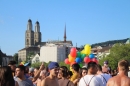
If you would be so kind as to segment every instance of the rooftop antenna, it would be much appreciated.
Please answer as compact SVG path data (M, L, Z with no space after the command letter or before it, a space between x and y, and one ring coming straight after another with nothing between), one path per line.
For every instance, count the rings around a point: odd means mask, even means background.
M66 24L65 22L64 34L64 42L66 42L66 37L67 39L66 32Z

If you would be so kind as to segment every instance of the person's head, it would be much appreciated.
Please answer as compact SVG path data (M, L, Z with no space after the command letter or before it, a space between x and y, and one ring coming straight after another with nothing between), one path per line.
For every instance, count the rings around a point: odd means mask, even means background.
M16 66L16 61L9 61L8 66L11 68L12 72L15 72Z
M64 70L61 70L60 68L58 75L58 79L61 79L62 77L67 78L68 74L68 72Z
M102 69L102 66L99 64L97 64L97 68L99 72L100 71L101 73Z
M57 75L58 79L61 79L63 76L62 70L63 71L61 68L58 73L58 77Z
M50 64L48 66L49 71L51 76L57 77L59 69L59 64L56 62L50 62Z
M87 75L87 68L82 68L81 71L81 75L80 73L81 77L82 77L86 75Z
M25 73L25 66L21 65L20 65L16 68L15 75L18 77L23 77Z
M89 62L87 68L89 73L94 74L96 74L98 70L97 71L97 66L96 62Z
M28 74L29 72L29 67L27 66L25 66L25 73Z
M0 67L0 86L11 86L9 85L14 86L15 86L15 84L12 73L11 68L8 66L2 66L4 67Z
M32 68L29 68L29 75L33 77L34 75L34 68L30 67Z
M79 72L80 67L79 64L75 63L77 64L73 64L72 66L72 70L76 72Z
M114 70L111 70L110 74L113 75L114 75Z
M68 71L68 68L65 66L61 66L60 69L63 70Z
M68 75L67 78L70 79L73 74L72 71L68 71Z
M130 70L130 65L129 67L129 72Z
M122 71L127 72L129 69L129 64L127 60L122 60L118 62L118 71Z
M104 66L108 66L108 61L104 61Z

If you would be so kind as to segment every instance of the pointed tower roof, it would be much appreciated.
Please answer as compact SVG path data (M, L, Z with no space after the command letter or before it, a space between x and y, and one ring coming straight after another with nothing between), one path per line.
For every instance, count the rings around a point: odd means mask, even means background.
M30 18L28 21L28 22L32 22Z
M39 24L38 20L37 22L36 20L36 24Z
M67 39L66 34L66 23L65 25L64 36L64 42L66 42L66 37Z

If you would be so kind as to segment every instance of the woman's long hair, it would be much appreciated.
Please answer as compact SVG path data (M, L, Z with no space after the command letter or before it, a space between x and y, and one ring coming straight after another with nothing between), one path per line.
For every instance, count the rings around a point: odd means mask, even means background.
M11 68L8 66L2 66L4 67L0 67L0 86L15 86L15 82L12 74Z

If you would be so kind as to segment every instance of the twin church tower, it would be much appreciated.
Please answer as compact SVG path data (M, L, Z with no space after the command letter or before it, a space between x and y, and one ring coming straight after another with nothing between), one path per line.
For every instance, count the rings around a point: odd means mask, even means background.
M35 25L35 29L33 32L33 27L31 19L28 20L27 29L25 33L25 45L26 49L28 47L38 46L37 45L42 43L41 40L41 36L42 38L41 34L42 35L40 31L40 25L38 21L36 21ZM65 24L64 37L64 41L59 41L62 43L66 43L70 42L72 45L72 42L71 41L67 41L66 38L67 38L66 35L66 26Z
M36 45L36 43L40 43L41 41L41 35L42 35L40 31L40 25L38 21L36 21L35 26L35 30L33 31L32 27L33 29L33 27L31 19L28 20L27 29L25 33L25 47L31 47Z

